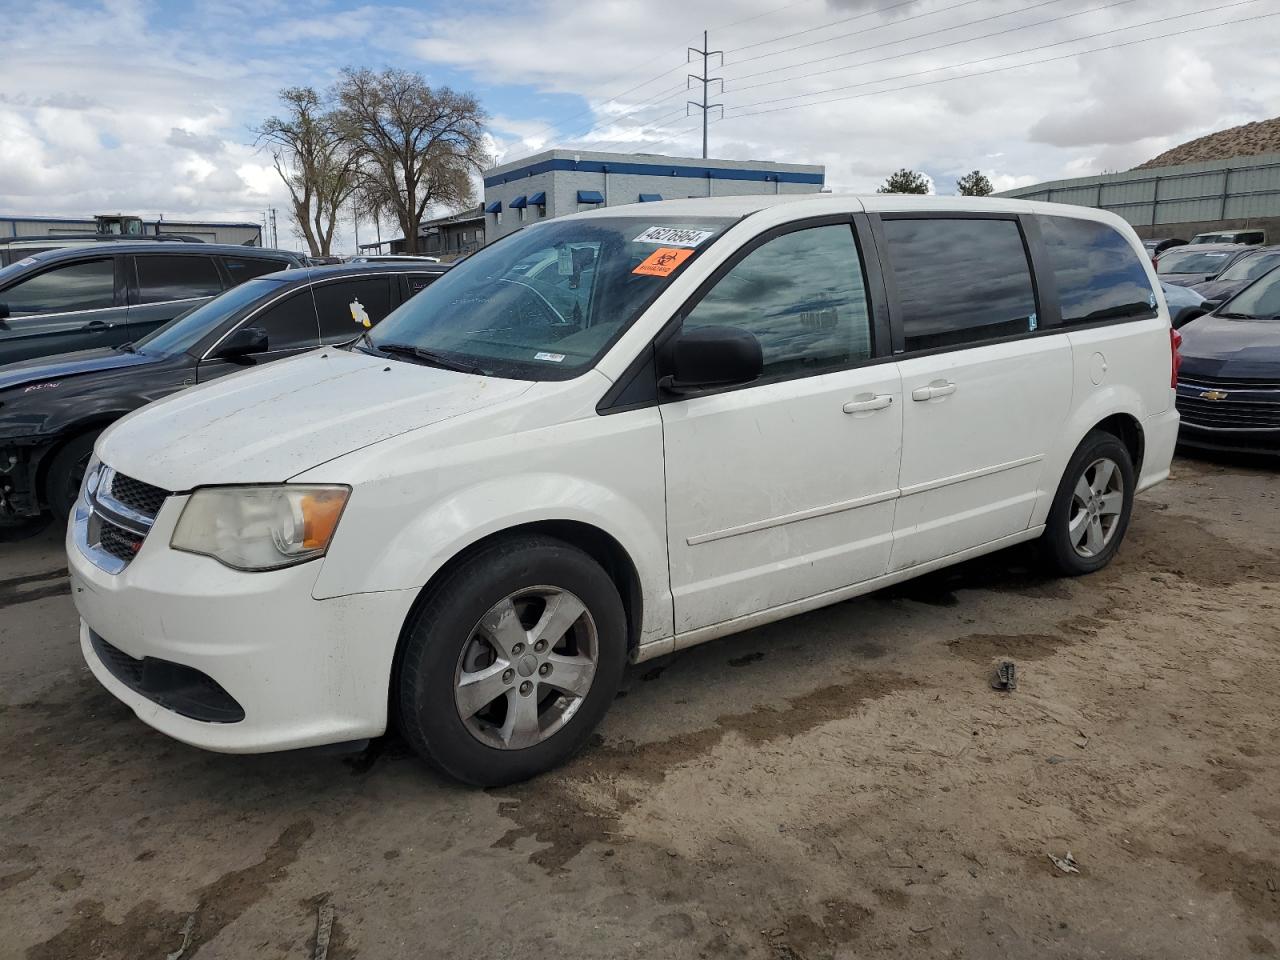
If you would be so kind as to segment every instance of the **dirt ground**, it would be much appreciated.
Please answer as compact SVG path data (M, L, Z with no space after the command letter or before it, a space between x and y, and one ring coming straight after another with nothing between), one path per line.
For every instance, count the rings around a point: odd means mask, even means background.
M97 686L80 660L56 535L0 547L0 956L31 959L313 958L318 924L330 930L327 958L868 958L1244 958L1280 952L1280 469L1177 460L1175 480L1143 496L1119 560L1099 575L1071 582L1039 579L1017 551L633 668L598 740L566 769L516 788L477 792L435 778L392 740L355 759L314 753L240 758L201 753L153 733ZM987 683L996 656L1018 662L1018 690L1000 694ZM1071 852L1080 872L1062 873L1049 858Z

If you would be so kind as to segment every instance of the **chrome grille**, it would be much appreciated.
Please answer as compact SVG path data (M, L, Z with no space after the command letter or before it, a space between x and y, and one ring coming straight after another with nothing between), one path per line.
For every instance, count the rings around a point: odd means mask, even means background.
M1220 430L1269 430L1280 429L1280 382L1197 376L1179 378L1176 404L1183 421L1191 425Z
M101 464L86 478L84 496L75 513L76 537L84 553L98 566L109 573L118 574L129 564L141 548L169 491L116 472L105 464Z
M170 492L119 473L112 475L109 494L114 500L135 511L153 519Z

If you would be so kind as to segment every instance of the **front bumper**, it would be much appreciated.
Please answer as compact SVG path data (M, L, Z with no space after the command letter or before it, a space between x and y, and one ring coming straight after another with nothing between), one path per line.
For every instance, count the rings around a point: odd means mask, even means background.
M1177 402L1182 424L1178 443L1183 446L1229 453L1280 453L1280 382L1233 380L1188 376L1178 383Z
M178 740L206 749L234 753L257 753L329 744L381 735L386 729L391 664L401 628L417 591L397 590L317 600L311 594L323 559L278 571L251 574L232 570L211 559L169 549L168 543L186 498L176 494L165 501L137 555L114 574L97 565L83 545L83 510L69 524L66 542L73 598L81 618L80 641L86 662L98 681L149 725ZM205 713L189 699L207 695L192 677L207 679L243 712ZM187 685L177 692L164 686L168 675ZM150 668L150 682L139 680Z

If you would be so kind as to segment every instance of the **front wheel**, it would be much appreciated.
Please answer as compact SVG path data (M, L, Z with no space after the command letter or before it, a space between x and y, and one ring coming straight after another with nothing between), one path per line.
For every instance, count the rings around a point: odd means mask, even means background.
M59 522L66 522L78 497L87 466L91 458L98 433L88 433L75 438L65 444L54 456L46 473L45 488L45 504Z
M398 713L401 732L420 756L452 777L479 786L494 786L524 780L558 765L580 747L605 714L617 690L626 661L626 622L618 591L607 573L588 555L563 541L538 536L520 536L487 545L459 564L432 591L409 625L398 673Z
M1087 435L1071 458L1052 504L1040 543L1042 557L1051 568L1064 575L1076 576L1093 572L1107 565L1117 552L1130 520L1136 484L1136 473L1129 451L1117 437L1101 431L1094 431Z

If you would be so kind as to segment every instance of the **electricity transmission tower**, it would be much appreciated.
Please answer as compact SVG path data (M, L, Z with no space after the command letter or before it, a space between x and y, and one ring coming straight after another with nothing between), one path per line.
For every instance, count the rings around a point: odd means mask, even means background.
M691 108L701 109L702 113L702 158L708 158L708 114L710 109L719 109L723 118L723 104L712 104L708 102L709 88L712 83L720 82L720 91L723 96L723 78L714 78L709 76L709 60L711 56L720 56L720 67L723 67L723 51L709 51L708 33L704 30L704 40L702 49L688 47L687 62L691 62L695 56L701 56L703 61L702 75L688 74L687 89L691 88L693 81L702 83L702 98L701 103L691 100L687 102L686 116Z

